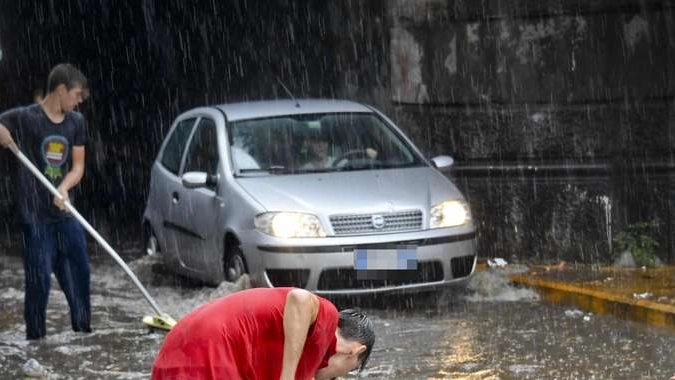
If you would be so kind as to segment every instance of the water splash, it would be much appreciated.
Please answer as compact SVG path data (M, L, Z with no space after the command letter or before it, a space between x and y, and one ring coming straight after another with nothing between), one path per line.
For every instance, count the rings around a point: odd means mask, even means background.
M467 296L466 299L471 302L498 301L513 301L530 300L535 301L539 299L538 294L530 289L518 288L512 285L507 274L515 269L506 270L495 268L491 268L486 270L480 271L474 274L466 287L473 293Z

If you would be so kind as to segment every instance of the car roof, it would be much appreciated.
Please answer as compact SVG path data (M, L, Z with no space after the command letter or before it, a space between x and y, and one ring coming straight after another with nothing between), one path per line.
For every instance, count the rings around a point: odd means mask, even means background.
M356 102L344 100L322 99L298 99L297 101L293 100L279 100L257 101L224 104L215 106L224 112L229 122L233 121L286 115L319 113L332 112L372 112L372 110L364 105Z

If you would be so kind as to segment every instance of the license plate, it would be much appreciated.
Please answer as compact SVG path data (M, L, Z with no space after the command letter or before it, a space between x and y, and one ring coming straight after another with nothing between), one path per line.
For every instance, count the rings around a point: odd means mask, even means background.
M360 249L358 248L354 250L354 269L356 270L358 279L379 279L388 278L396 274L401 274L401 272L409 273L417 270L417 246L402 246L395 249Z

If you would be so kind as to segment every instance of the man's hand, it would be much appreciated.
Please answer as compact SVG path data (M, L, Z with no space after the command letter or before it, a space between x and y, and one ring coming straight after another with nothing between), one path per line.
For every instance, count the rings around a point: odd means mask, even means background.
M65 206L65 202L69 200L68 191L59 186L57 189L61 197L54 196L54 202L53 200L54 205L62 211L68 211L67 207Z

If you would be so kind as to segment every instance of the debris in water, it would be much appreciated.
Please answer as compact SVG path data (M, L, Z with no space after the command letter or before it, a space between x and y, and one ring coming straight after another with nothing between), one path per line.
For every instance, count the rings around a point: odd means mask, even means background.
M487 262L490 267L503 267L507 265L507 261L502 258L495 258L493 259L488 259L488 261Z
M564 314L565 314L566 317L573 318L577 318L582 317L582 321L589 322L591 319L592 313L585 313L582 311L578 309L574 309L572 310L565 310Z
M645 292L643 293L634 293L633 296L636 299L647 299L651 297L652 297L653 294L649 292Z
M35 359L32 358L28 360L24 364L22 368L24 376L31 378L47 378L48 374L47 370Z
M582 316L584 314L581 310L575 309L573 310L565 310L564 314L565 314L566 317L571 317L573 318Z
M534 373L538 370L544 366L540 365L536 365L520 364L517 364L509 366L509 370L514 373L518 374L525 373Z

